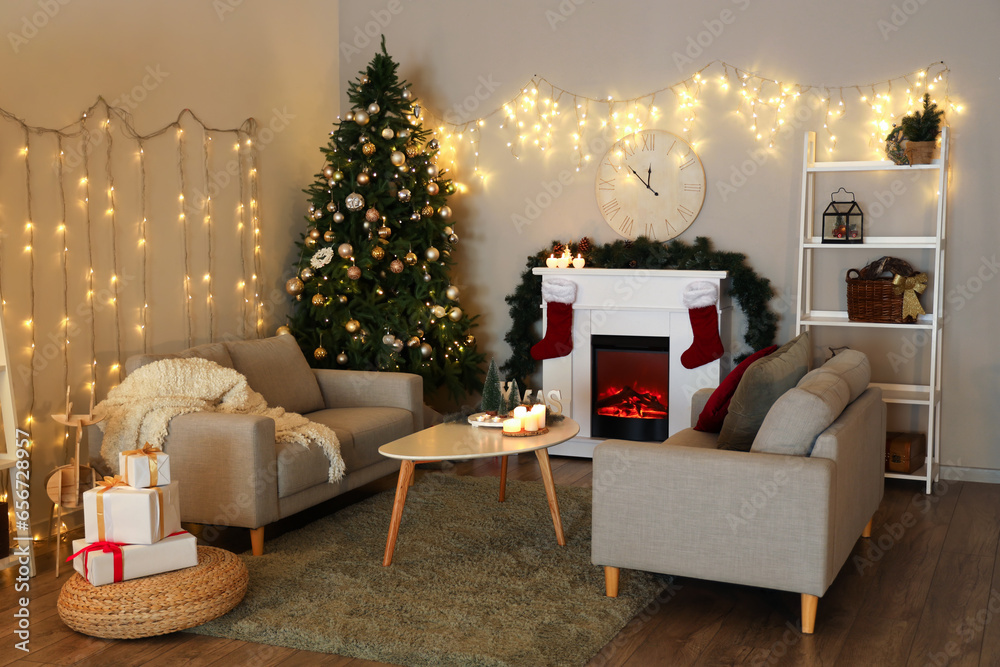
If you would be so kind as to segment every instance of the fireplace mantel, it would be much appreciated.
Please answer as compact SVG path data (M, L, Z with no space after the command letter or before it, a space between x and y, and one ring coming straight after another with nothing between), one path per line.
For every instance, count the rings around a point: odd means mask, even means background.
M590 335L645 336L670 336L669 403L669 431L671 435L690 426L691 396L700 388L717 386L731 367L730 349L731 311L728 274L724 271L657 270L639 269L564 269L534 268L533 273L541 276L543 282L552 278L569 280L577 284L577 296L573 308L573 352L566 356L542 361L542 386L545 392L558 389L562 397L562 411L580 424L580 434L571 441L550 449L550 454L590 457L594 447L604 440L591 437L591 368ZM725 350L722 358L694 369L684 369L679 357L693 342L690 320L681 299L684 286L695 280L713 281L719 288L720 296L718 306L720 334Z

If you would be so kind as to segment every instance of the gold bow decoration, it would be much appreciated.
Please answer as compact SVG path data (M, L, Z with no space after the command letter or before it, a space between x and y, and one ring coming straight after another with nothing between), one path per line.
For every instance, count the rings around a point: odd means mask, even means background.
M126 458L133 455L147 456L150 474L150 486L157 487L158 477L158 465L157 454L163 451L147 442L142 448L123 452L123 454ZM126 465L124 470L125 476L125 483L128 483L128 466Z
M121 475L116 475L112 476L107 476L97 482L98 486L103 487L101 491L106 491L116 486L127 486L127 484Z
M898 295L902 294L903 298L902 311L903 318L915 321L921 315L926 314L919 301L918 296L926 290L928 279L926 273L918 273L908 277L904 277L899 274L894 275L893 282L893 294Z
M104 542L106 538L106 527L104 501L103 494L109 490L119 486L127 486L125 480L118 474L113 476L105 476L103 480L99 480L97 484L100 488L97 493L96 502L96 515L98 530L98 542Z

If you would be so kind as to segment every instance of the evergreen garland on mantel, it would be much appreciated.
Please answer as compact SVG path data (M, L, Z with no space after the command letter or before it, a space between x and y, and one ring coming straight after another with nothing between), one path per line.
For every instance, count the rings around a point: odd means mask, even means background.
M691 245L677 239L664 244L645 237L638 237L634 241L620 240L601 246L594 246L586 239L576 246L570 245L571 255L583 254L588 268L703 270L727 271L731 279L729 294L746 316L747 324L743 342L755 352L772 344L776 335L778 316L769 309L768 304L774 293L768 279L758 276L746 262L746 256L742 253L712 250L710 239L698 236ZM510 309L512 324L505 337L513 355L500 367L506 378L514 378L524 385L524 379L536 371L536 363L530 355L530 349L537 341L533 334L533 326L541 317L541 276L533 274L532 268L545 266L545 260L554 249L560 255L563 247L558 241L553 241L552 246L528 257L521 281L513 293L504 298Z

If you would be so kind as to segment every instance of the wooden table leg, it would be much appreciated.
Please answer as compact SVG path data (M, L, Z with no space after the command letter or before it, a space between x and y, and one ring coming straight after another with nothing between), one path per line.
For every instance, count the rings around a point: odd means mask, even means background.
M558 545L563 546L566 544L562 526L549 457L546 448L536 450L536 455L538 459L542 478L544 485L549 506L552 517Z
M507 475L508 457L503 455L501 458L500 483L499 498L499 502L505 502L505 487Z
M391 564L404 506L411 479L414 473L414 462L409 460L402 460L397 483L396 493L392 511L389 531L383 563L383 567Z

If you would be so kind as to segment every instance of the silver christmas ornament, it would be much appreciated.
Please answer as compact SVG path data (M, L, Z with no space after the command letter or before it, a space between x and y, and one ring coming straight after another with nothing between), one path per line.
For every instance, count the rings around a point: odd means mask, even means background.
M439 216L443 219L446 220L450 218L452 214L452 210L449 206L445 205L440 208L438 212Z
M443 306L439 305L435 305L431 308L431 312L434 317L439 319L445 316L447 310Z
M423 281L425 282L429 282L433 279L429 273L425 273L423 276Z
M425 359L430 358L433 352L433 348L427 343L423 343L420 347L421 354Z
M450 320L454 322L458 322L462 319L463 313L461 309L456 307L449 311L448 316Z
M404 189L399 190L397 194L397 198L402 202L409 202L411 198L411 193L409 189L404 188Z
M427 184L426 190L427 189L428 194L433 196L438 194L439 190L439 185L435 182L432 181Z
M399 352L403 349L404 345L404 344L401 340L395 339L392 344L392 347L395 352Z
M344 353L339 353L336 358L337 363L340 365L346 365L348 362L348 356Z
M453 233L447 236L447 239L450 244L454 245L458 243L459 239L458 235Z
M354 115L354 120L358 125L363 126L367 125L370 120L369 114L363 110L357 110Z
M426 169L427 174L432 178L437 177L439 171L437 166L433 164L429 164Z
M338 211L333 214L332 219L334 223L341 223L343 222L345 218L343 214L342 213Z
M345 204L348 210L353 211L357 211L364 207L365 201L364 197L358 193L350 193L345 199Z
M352 256L353 252L353 248L351 244L347 243L342 243L338 248L337 252L340 257L346 259Z
M380 106L375 102L368 105L367 110L368 114L373 115L378 114L380 110Z
M432 151L436 151L439 147L439 143L437 139L433 139L427 143L427 150Z
M401 94L402 99L405 100L409 101L412 97L412 93L408 89L404 89Z
M382 341L384 345L391 346L397 338L389 332L383 337Z
M409 129L405 128L404 128L399 131L397 135L399 139L403 140L407 139L410 135Z
M405 164L406 157L404 153L400 151L393 151L390 156L390 160L393 165L398 167Z
M458 288L453 285L449 285L446 290L445 294L448 299L454 301L458 301L460 296L460 292Z
M389 140L393 138L395 134L392 128L386 127L381 131L381 135L383 139Z
M439 251L435 247L431 246L425 252L425 256L428 261L433 262L437 261L439 259L440 255Z

